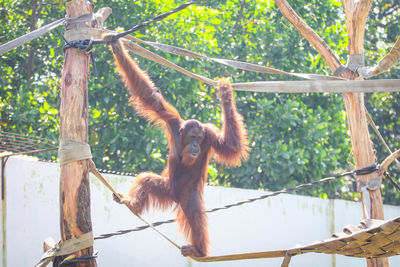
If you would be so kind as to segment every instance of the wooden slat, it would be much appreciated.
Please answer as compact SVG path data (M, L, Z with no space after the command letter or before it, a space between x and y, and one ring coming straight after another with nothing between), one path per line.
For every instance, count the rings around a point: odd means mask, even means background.
M396 222L390 222L392 223L387 223L383 225L380 227L384 233L388 234L393 232L397 229L400 228L400 223Z
M388 238L392 240L400 240L400 231L397 231L389 235L387 235L387 239Z
M381 255L385 254L385 251L380 248L379 247L377 244L373 243L371 243L361 246L361 249L365 252L369 254Z
M381 235L377 235L370 238L370 242L377 246L383 247L392 243L393 241L386 237L387 236Z
M337 251L341 249L345 246L347 245L347 243L342 241L339 239L340 240L336 240L329 242L325 242L325 246L330 249L332 250L336 250Z
M397 242L394 242L388 245L383 247L383 249L389 252L392 252L396 254L400 254L400 241L395 241Z

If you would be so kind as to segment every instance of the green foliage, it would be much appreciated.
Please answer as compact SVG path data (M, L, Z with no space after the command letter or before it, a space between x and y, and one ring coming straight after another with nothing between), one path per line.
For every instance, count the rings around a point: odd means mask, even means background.
M290 187L344 171L351 165L351 146L348 134L346 115L341 95L317 94L268 94L237 92L236 97L238 110L243 114L249 134L251 153L249 161L234 169L212 164L209 169L209 183L218 185L275 190ZM245 61L290 71L323 74L331 74L323 60L307 41L284 19L272 0L243 1L239 0L208 1L170 16L166 20L149 26L134 35L140 38L177 46L210 56ZM109 50L104 46L96 46L95 53L99 77L91 76L89 82L89 140L96 164L100 168L134 172L149 170L160 172L166 166L167 154L166 143L163 132L139 118L128 104L128 94L117 73ZM41 136L53 140L58 140L59 78L61 74L63 59L62 28L57 29L30 43L1 56L0 67L0 124L2 130ZM146 70L164 94L165 98L179 110L183 118L194 118L220 126L221 112L215 90L177 72L145 59L137 57L140 66ZM345 64L348 44L343 8L340 1L302 1L290 1L294 8L304 19L327 43ZM388 51L399 35L400 29L396 23L399 7L389 1L381 0L375 3L368 22L366 37L366 56L368 65L372 65ZM98 8L108 6L114 11L105 23L106 28L124 30L173 8L185 1L162 1L158 0L132 1L99 0L95 3ZM398 106L400 95L395 93L366 95L368 107L392 149L399 148L400 123ZM186 69L211 78L228 76L235 82L294 79L290 77L253 73L223 66L203 60L174 56L148 48ZM32 1L15 1L7 0L0 11L0 43L17 38L29 31L32 8ZM298 192L326 198L340 197L351 199L357 198L358 194L349 192L350 180L343 181ZM37 28L64 16L64 7L60 3L39 5ZM385 203L400 204L400 198L391 185L386 185L384 191ZM388 154L372 133L379 162ZM34 56L34 76L29 78L27 74L28 59ZM394 78L399 77L399 70L396 66L389 72L380 76ZM393 171L393 176L399 179L399 172Z

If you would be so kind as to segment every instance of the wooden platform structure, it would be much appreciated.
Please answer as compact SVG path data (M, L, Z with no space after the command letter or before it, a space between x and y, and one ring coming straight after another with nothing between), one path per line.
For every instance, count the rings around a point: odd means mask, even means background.
M398 255L400 254L400 216L391 220L386 221L382 220L372 220L374 219L364 220L359 226L346 226L342 233L333 234L333 238L327 239L301 248L297 254L300 254L310 252L316 252L330 254L338 254L355 257L370 258L388 257Z
M337 254L353 257L366 258L384 258L392 256L400 255L400 216L390 220L378 220L370 219L364 220L357 226L347 225L342 232L333 234L331 238L315 242L309 245L303 246L299 245L291 249L240 254L219 256L214 256L198 258L193 258L194 260L202 262L208 262L267 258L285 257L281 267L285 267L289 265L291 257L294 256L312 252L316 253Z

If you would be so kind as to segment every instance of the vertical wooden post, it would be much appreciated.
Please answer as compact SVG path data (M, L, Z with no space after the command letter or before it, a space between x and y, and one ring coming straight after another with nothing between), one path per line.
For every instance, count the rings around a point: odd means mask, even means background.
M348 120L352 144L352 149L355 161L355 166L357 169L367 167L375 163L375 157L368 129L365 110L363 93L347 93L343 95L348 116ZM366 20L372 5L372 0L343 0L346 14L346 22L349 39L349 55L364 55L364 50L363 46ZM306 24L291 7L286 0L275 0L276 4L288 21L298 30L300 34L310 42L319 53L328 65L330 69L334 72L338 69L340 63L328 45ZM384 219L383 208L383 204L380 189L369 191L371 206L371 218L376 219ZM367 265L370 267L378 266L383 267L389 266L387 258L375 259L367 260ZM359 181L368 182L376 177L376 173L357 177ZM354 79L352 71L346 68L340 77L350 79ZM363 204L364 217L366 217L364 202Z
M3 267L7 267L7 230L7 217L6 186L6 181L5 172L6 164L9 158L10 157L1 157L1 218L1 223L2 239L1 250L2 254L1 261Z
M363 93L347 93L343 95L348 116L348 120L351 137L353 154L356 168L361 168L369 166L375 163L375 157L368 129L366 117ZM372 0L362 0L358 1L350 0L344 0L343 3L345 7L346 17L346 22L349 38L349 55L354 55L359 54L364 55L364 37L366 20L372 5ZM371 219L384 219L383 208L383 204L380 189L369 191L371 206ZM384 267L389 266L387 257L377 259L367 259L367 267ZM357 179L366 182L377 177L377 173L357 177ZM367 216L365 206L363 201L364 211L364 218Z
M75 48L67 48L64 57L65 59L61 81L60 130L60 139L72 139L87 143L88 141L88 96L87 83L90 59L89 55ZM60 220L61 240L64 241L81 235L88 232L92 231L90 208L90 192L87 160L80 160L60 166ZM93 12L93 5L90 1L84 0L74 0L65 4L68 17L72 18ZM75 253L76 257L93 254L93 247ZM71 266L97 266L95 259Z

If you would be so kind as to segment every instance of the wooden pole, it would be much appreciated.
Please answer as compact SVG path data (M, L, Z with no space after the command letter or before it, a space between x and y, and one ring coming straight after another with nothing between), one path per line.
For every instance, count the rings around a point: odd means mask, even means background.
M64 57L65 59L61 81L60 130L60 140L65 139L72 139L87 143L88 141L88 96L87 83L89 68L90 58L88 54L74 48L67 48ZM92 231L90 208L90 193L88 169L88 164L87 160L80 160L60 166L60 220L61 240L64 241ZM90 1L82 0L74 0L65 4L66 8L67 16L71 18L93 12L93 5ZM76 257L89 255L93 255L93 247L73 253ZM95 259L75 264L70 266L97 266Z
M352 144L352 148L356 169L369 166L375 163L375 157L368 129L364 104L364 93L343 93L347 114ZM349 55L364 54L364 50L363 46L366 21L369 12L372 5L372 0L343 0L346 13L346 21L349 39ZM282 13L288 20L299 32L302 36L308 40L325 60L332 72L335 72L340 63L328 45L306 24L290 6L286 0L275 0L276 4ZM380 189L369 191L371 206L371 219L384 219L383 208L383 204ZM367 267L389 267L388 258L380 258L378 259L367 259ZM355 74L347 68L340 76L341 77L354 80ZM377 177L377 173L356 177L362 181L367 182ZM364 219L367 215L365 212L366 208L363 202Z
M6 181L5 172L6 164L9 158L8 156L4 157L1 157L1 210L1 227L2 235L1 233L2 239L1 249L2 255L1 260L2 266L6 267L7 265L7 217L6 186Z
M356 168L362 168L376 163L374 152L368 129L364 100L364 93L345 93L343 94L347 112L352 144L352 149ZM366 20L372 5L372 0L362 0L358 1L350 0L344 0L343 3L345 7L346 17L346 22L349 39L349 55L354 55L359 54L364 55L364 39ZM367 217L366 211L371 213L371 219L384 219L383 207L383 203L380 189L376 190L369 190L371 207L369 212L366 208L363 200L363 210L364 218ZM367 259L367 267L388 267L389 263L387 258L379 258L377 259ZM367 182L377 177L376 173L356 177L360 181Z

